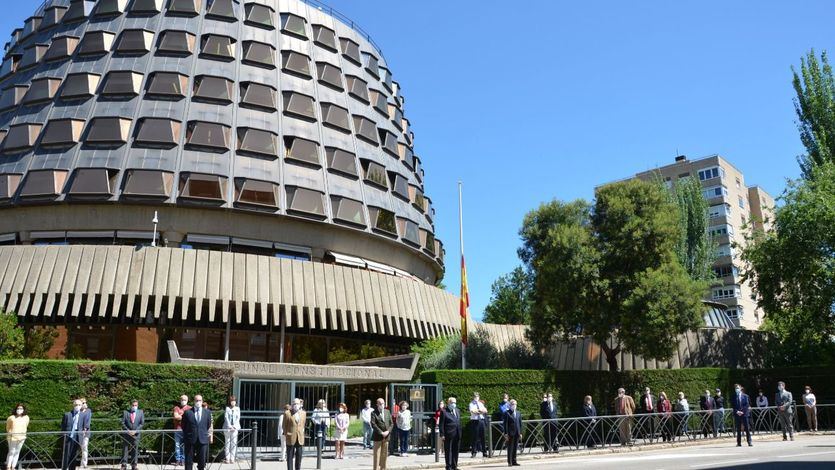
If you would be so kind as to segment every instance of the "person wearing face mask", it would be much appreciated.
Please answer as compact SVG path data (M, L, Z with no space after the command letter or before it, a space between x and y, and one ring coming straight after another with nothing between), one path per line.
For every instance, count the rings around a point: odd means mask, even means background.
M385 400L379 397L376 401L376 406L372 413L371 423L373 432L372 436L373 444L373 470L385 470L388 453L389 441L390 434L393 428L393 423L391 413L385 407Z
M658 397L657 404L657 411L660 416L660 424L658 427L661 433L663 442L667 442L672 440L673 430L673 424L672 405L665 392L661 391Z
M506 443L508 466L519 466L516 458L518 449L522 436L522 430L523 426L521 414L517 409L517 401L511 398L509 410L503 418L504 435Z
M136 470L138 465L138 452L140 432L144 424L144 412L138 406L138 400L132 400L130 408L124 411L121 424L123 432L122 439L123 449L121 463L121 469L125 470L129 460L131 465L131 470Z
M86 470L88 462L88 451L90 435L92 412L87 403L86 398L81 398L81 413L79 425L81 432L80 448L81 458L81 468Z
M372 436L371 419L371 415L373 411L370 400L365 400L364 407L361 411L359 417L363 424L363 447L366 449L372 449Z
M472 438L471 453L471 457L475 458L480 451L483 457L487 456L485 441L486 427L486 423L488 420L488 412L483 402L481 402L479 392L474 392L472 401L468 404L468 410L470 414L470 418L469 425Z
M817 432L816 396L812 392L811 387L807 385L802 396L802 402L803 400L807 421L807 426L809 427L809 431L813 432Z
M178 402L175 405L173 409L174 439L175 444L174 453L174 466L182 466L184 463L183 438L182 423L184 412L192 408L188 404L188 395L181 395Z
M445 458L445 470L458 470L458 459L460 447L460 439L462 435L462 431L460 417L460 413L457 407L457 399L454 397L449 397L447 401L447 406L442 410L439 422L439 432L443 442Z
M336 459L344 459L344 452L345 446L348 436L348 429L350 421L350 417L347 410L347 405L344 403L338 403L338 409L339 411L335 418L335 423L336 431L335 435Z
M278 461L282 462L285 460L287 453L286 440L287 440L286 436L284 432L284 416L287 412L291 410L291 406L289 404L285 404L277 420L278 422L277 431L279 443Z
M62 470L74 470L76 469L81 437L81 429L80 425L81 415L81 401L77 399L73 401L73 407L71 411L64 413L60 430L64 433L64 439L62 457Z
M744 427L748 446L751 447L752 443L750 428L750 401L749 396L745 394L740 384L734 384L734 394L731 398L731 403L734 415L734 427L737 439L737 447L741 447L742 428Z
M713 425L713 415L715 408L715 403L709 391L710 390L705 390L703 396L701 396L699 401L700 409L705 412L701 414L702 432L705 439L711 434L715 438L717 437L717 433L716 429Z
M721 389L716 388L714 397L715 409L716 410L713 414L713 425L717 433L721 434L725 432L725 399L722 395Z
M237 405L236 397L233 395L228 398L228 405L225 409L224 416L224 443L225 463L235 463L237 460L236 456L237 450L237 439L238 431L241 427L240 422L240 409Z
M543 447L544 453L554 452L559 453L558 427L557 422L559 412L557 404L554 402L552 393L543 394L543 400L540 406L540 418L546 421L544 425L545 436L544 434L545 441Z
M775 397L775 406L777 406L778 421L780 422L782 430L783 441L787 441L787 433L790 440L793 441L793 415L794 411L793 406L793 397L792 393L786 390L784 382L780 381L778 384L778 391Z
M689 403L683 392L678 392L678 399L675 404L674 409L677 413L676 418L676 424L677 434L688 435L688 422L690 407Z
M632 416L635 411L635 404L634 399L630 396L625 394L625 388L619 388L617 392L617 396L614 401L614 406L615 414L622 417L619 423L619 437L621 445L631 445L631 438Z
M586 446L589 448L595 448L597 443L596 441L597 431L597 411L590 395L584 396L583 413L583 417L589 418L587 424L589 431L586 433L587 437Z
M211 411L204 404L202 395L194 395L194 404L192 408L185 411L182 418L182 426L184 446L184 459L185 470L192 470L194 462L195 454L197 457L197 464L198 470L205 470L209 445L213 442L212 433L213 426Z
M292 403L290 409L285 412L283 419L283 429L286 441L287 466L288 470L300 470L302 462L303 449L305 438L306 413L301 406L301 399L295 398Z
M6 427L8 450L6 462L6 470L13 470L16 468L19 455L24 443L29 422L29 417L27 414L25 405L19 402L13 410L11 415L7 418Z

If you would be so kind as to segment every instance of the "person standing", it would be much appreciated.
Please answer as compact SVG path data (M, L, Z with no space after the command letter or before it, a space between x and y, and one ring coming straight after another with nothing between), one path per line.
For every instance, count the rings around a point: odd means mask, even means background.
M90 435L92 412L87 403L86 398L81 398L81 413L79 427L80 425L81 433L80 449L81 455L81 465L82 469L86 469L88 465L88 461L89 455L88 451Z
M793 434L793 416L794 412L793 405L793 397L792 393L785 389L785 383L781 381L778 384L778 391L775 397L775 405L777 408L778 419L781 425L783 437L783 441L787 441L787 433L790 440L794 441Z
M289 410L285 411L283 418L283 429L286 441L286 456L288 470L300 470L302 462L303 449L305 437L304 433L306 422L306 414L302 407L302 402L299 398L295 398Z
M737 447L741 447L742 428L745 427L746 438L749 448L752 444L750 425L750 401L749 396L745 394L740 384L734 384L734 394L731 399L731 403L734 414L734 428L736 433L737 443Z
M756 398L756 407L761 408L765 408L769 406L768 398L763 393L762 389L759 389L758 394Z
M198 470L205 470L209 446L213 441L213 427L211 411L206 407L204 408L203 396L195 394L193 407L185 411L182 418L182 427L184 444L185 460L184 459L185 470L192 470L196 452L197 458L197 466Z
M597 435L596 430L598 420L596 419L597 415L597 411L590 395L586 395L584 398L583 409L583 417L588 418L586 422L587 431L585 431L586 437L586 446L589 448L595 448L597 443L596 436Z
M372 436L373 444L373 470L385 470L388 453L389 439L393 426L391 414L385 407L385 400L379 397L376 401L376 409L372 412L371 423L373 432Z
M182 466L184 463L183 438L182 423L183 414L191 408L188 404L188 395L181 395L179 401L173 408L173 423L175 431L174 433L175 451L174 459L175 461L175 466Z
M617 396L614 401L614 408L617 415L621 416L619 426L619 437L621 445L627 445L631 444L631 436L632 416L635 411L635 404L634 399L630 396L625 394L625 388L619 388L617 392Z
M438 404L438 406L433 416L434 424L434 430L436 437L433 441L433 451L436 444L440 446L440 452L443 453L443 448L440 444L441 437L439 429L440 421L443 411L445 408L445 403L443 399L441 399Z
M701 415L702 425L702 431L704 438L707 438L710 433L712 437L716 438L717 434L716 429L713 425L713 414L715 407L715 403L708 389L699 400L700 409L705 412Z
M144 412L138 406L138 400L133 399L129 409L124 411L121 424L123 432L122 437L123 449L121 463L121 469L125 470L129 461L133 470L137 470L140 438L140 432L144 424Z
M661 422L660 427L663 442L672 441L673 429L672 405L665 392L663 390L659 395L657 403L657 411L660 415Z
M460 419L460 414L457 408L457 399L453 397L449 397L447 401L447 406L442 410L439 422L439 430L444 447L445 459L445 470L457 470L460 442L462 431Z
M81 401L77 398L73 403L72 411L64 413L62 420L61 429L63 435L62 470L75 470L77 465L76 461L78 457L79 446L79 442L81 438L81 429L79 424L81 417Z
M236 456L237 450L237 441L238 431L241 427L240 422L240 409L237 405L236 397L233 395L228 398L228 405L225 409L224 414L224 447L225 463L235 463L237 460Z
M677 432L686 435L688 434L688 424L690 405L683 392L678 392L678 399L674 407L674 411L677 413L676 418L676 422Z
M15 470L19 456L26 438L29 421L25 405L18 403L6 421L6 427L8 450L6 462L6 470Z
M312 421L314 425L314 437L315 437L317 446L321 447L322 449L327 438L327 433L330 426L330 414L324 399L319 399L312 413Z
M282 411L277 420L278 422L277 431L279 438L279 461L284 461L287 455L287 451L286 442L287 438L284 432L284 416L291 408L290 404L285 404Z
M817 432L816 397L812 391L810 386L807 385L802 396L807 420L807 426L809 427L809 431L813 432Z
M726 432L725 425L725 400L722 394L721 389L716 388L714 397L715 411L713 415L714 427L715 431L721 434Z
M486 423L488 419L488 412L484 404L480 400L480 396L478 392L474 392L473 398L468 407L470 415L470 420L469 425L471 429L469 434L472 436L471 457L475 458L477 453L481 452L483 457L487 456L485 441L486 429Z
M517 452L522 436L522 430L523 426L521 414L517 409L517 400L511 399L508 412L504 415L503 424L506 443L508 466L517 466L521 465L517 461Z
M540 418L547 421L544 424L544 437L545 441L543 447L544 453L553 452L559 453L559 446L558 427L557 420L559 416L559 411L557 406L553 399L553 394L549 392L543 395L543 401L540 405Z
M350 418L347 412L347 405L344 403L338 403L338 413L335 418L336 435L335 436L335 445L336 451L335 459L344 459L344 450L348 435L348 429L350 421Z
M367 399L364 403L364 407L361 411L359 417L363 424L363 445L364 449L372 449L372 435L373 431L371 425L371 417L373 410L371 405L371 401Z
M398 430L399 450L401 456L407 456L409 445L409 437L412 426L412 418L411 413L409 410L409 405L404 399L399 405L400 409L396 418L396 426Z
M644 394L640 396L640 401L638 407L638 413L651 415L655 412L657 405L657 399L651 392L650 387L645 387ZM650 416L643 418L639 418L639 434L645 438L653 439L655 434L655 418Z

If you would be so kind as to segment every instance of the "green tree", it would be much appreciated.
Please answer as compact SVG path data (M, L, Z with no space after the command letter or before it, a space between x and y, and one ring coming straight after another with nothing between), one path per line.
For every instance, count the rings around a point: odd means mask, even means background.
M714 280L713 263L715 259L715 244L708 235L709 205L703 194L701 183L694 177L685 177L677 180L675 184L671 189L678 211L679 225L679 239L676 245L676 252L679 262L686 270L692 279L710 281Z
M693 280L679 264L675 250L679 237L677 208L661 185L632 180L599 188L593 209L586 201L562 202L553 200L526 215L520 234L524 242L518 253L534 276L533 301L536 314L531 317L527 335L536 348L544 349L558 337L569 340L583 334L594 340L604 352L611 370L618 370L617 354L626 351L652 358L667 359L675 350L678 335L700 326L703 310L701 299L707 288L706 282Z
M460 336L456 335L438 337L425 340L412 346L412 352L420 354L418 373L424 370L457 369L461 368L461 345ZM467 369L482 369L495 368L499 359L499 354L486 330L476 325L469 331L466 353Z
M0 360L18 359L23 357L25 339L24 330L17 323L17 315L13 312L7 312L0 308Z
M56 338L60 335L55 327L32 327L25 331L25 340L24 353L25 357L35 359L46 359L48 353L54 344Z
M793 84L796 95L794 102L797 119L797 124L801 140L807 152L797 158L805 178L810 178L813 168L827 162L835 162L835 79L825 51L821 53L819 62L813 49L801 60L800 73L792 66Z
M492 292L490 302L485 309L483 320L488 323L503 324L528 324L532 302L531 295L532 283L529 275L523 267L516 267L514 270L496 280L491 287Z

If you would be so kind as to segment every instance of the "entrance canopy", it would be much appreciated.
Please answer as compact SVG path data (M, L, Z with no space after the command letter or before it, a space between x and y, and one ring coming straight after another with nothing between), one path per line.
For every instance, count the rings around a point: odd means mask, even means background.
M250 378L296 380L304 381L319 380L336 381L353 384L405 382L411 381L419 358L419 354L399 355L340 364L324 365L284 363L191 359L181 357L174 341L168 341L168 349L172 363L231 369L236 378Z

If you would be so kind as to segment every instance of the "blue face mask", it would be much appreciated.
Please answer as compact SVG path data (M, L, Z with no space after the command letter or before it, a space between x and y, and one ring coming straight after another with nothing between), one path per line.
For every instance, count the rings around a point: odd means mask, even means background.
M138 407L136 406L132 406L131 409L132 412L136 412Z

